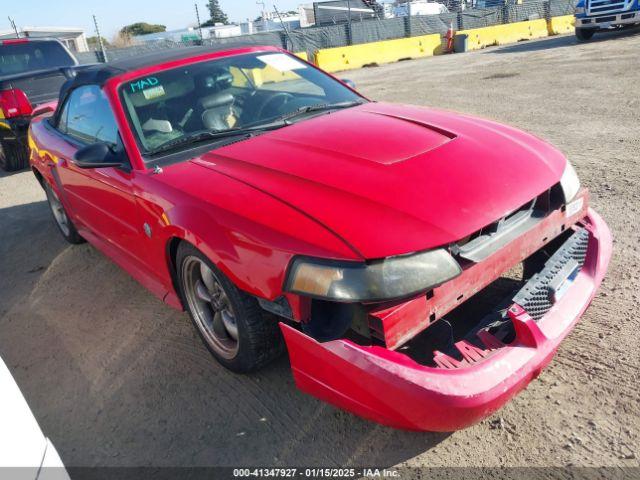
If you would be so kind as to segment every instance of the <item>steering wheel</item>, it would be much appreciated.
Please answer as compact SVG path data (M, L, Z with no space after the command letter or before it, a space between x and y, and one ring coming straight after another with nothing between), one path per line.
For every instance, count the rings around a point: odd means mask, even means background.
M257 110L257 118L264 118L264 114L265 112L269 113L269 110L276 111L294 98L292 94L284 92L279 92L267 98Z

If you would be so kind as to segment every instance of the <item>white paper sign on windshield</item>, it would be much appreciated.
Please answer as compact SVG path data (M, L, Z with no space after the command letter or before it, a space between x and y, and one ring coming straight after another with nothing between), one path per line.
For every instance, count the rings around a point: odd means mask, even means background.
M283 54L271 54L269 55L258 56L257 58L265 64L274 68L281 72L286 72L303 69L308 67L303 63L290 56Z

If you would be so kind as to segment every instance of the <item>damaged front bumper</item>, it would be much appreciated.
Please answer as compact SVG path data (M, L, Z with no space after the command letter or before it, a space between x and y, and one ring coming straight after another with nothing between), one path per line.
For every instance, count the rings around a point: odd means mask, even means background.
M578 271L567 273L571 278L570 286L564 287L550 308L532 317L523 306L514 302L506 312L515 332L515 338L506 344L482 331L477 334L483 341L481 349L469 342L457 342L456 346L462 357L461 361L435 351L435 366L420 364L400 351L378 346L363 346L346 339L320 343L291 326L281 323L296 383L300 389L334 405L374 421L397 428L432 431L451 431L467 427L490 415L528 385L551 360L560 343L571 330L590 303L603 279L611 256L612 240L608 227L598 214L585 206L581 223L588 234L584 263ZM419 329L424 330L434 320L426 299L425 323ZM478 273L471 271L467 278L458 278L457 282L479 282ZM424 305L415 300L405 303L413 313ZM483 267L493 269L500 260L497 255L495 261L489 260ZM518 252L501 255L517 261ZM525 290L519 298L532 298Z

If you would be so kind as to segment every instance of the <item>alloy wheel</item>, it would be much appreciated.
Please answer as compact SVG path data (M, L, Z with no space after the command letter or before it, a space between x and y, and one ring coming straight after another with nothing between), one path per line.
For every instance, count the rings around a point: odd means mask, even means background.
M236 321L236 316L227 294L214 271L200 258L193 256L188 256L182 264L182 271L183 287L187 303L195 322L207 342L218 354L227 359L232 359L238 354L239 342L238 327Z
M71 232L68 218L65 210L57 195L51 187L47 187L46 191L49 202L50 207L53 214L54 218L60 229L65 236L69 236Z

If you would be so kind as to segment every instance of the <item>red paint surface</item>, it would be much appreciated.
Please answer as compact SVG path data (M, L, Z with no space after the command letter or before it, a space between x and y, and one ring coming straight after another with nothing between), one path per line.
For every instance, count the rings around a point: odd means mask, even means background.
M320 344L289 326L280 324L286 340L297 385L303 390L337 406L377 422L403 429L437 431L451 431L467 427L478 422L498 409L536 377L551 360L560 343L573 327L592 300L604 276L611 256L612 240L608 227L594 211L590 210L587 219L590 225L591 233L585 266L567 292L548 314L536 323L525 315L515 316L517 338L513 344L503 347L486 358L463 368L450 369L426 367L418 364L403 354L380 347L365 347L343 340Z
M51 131L44 115L33 120L30 131L32 142L31 164L57 192L81 234L160 298L174 307L181 306L171 280L168 247L175 238L190 242L210 258L239 288L251 294L271 300L281 296L287 267L294 255L353 260L372 259L424 250L457 241L506 215L559 182L567 161L556 149L529 134L485 120L430 109L373 103L321 116L204 154L199 158L165 167L162 174L154 174L143 162L116 92L120 84L136 77L221 56L276 49L272 47L255 47L199 56L127 73L109 80L104 88L111 104L133 169L129 172L112 168L81 170L71 162L77 147ZM361 347L345 341L319 344L290 327L283 326L296 380L302 389L361 415L396 427L435 430L459 429L488 415L524 386L540 371L596 292L610 255L610 236L603 222L591 211L594 233L587 266L562 301L539 325L547 338L538 347L508 346L473 366L453 371L421 367L399 353L377 347ZM309 306L306 300L286 293L297 320L306 318ZM396 333L397 340L412 329L423 329L419 314L404 321ZM151 238L144 234L143 224L151 226Z

